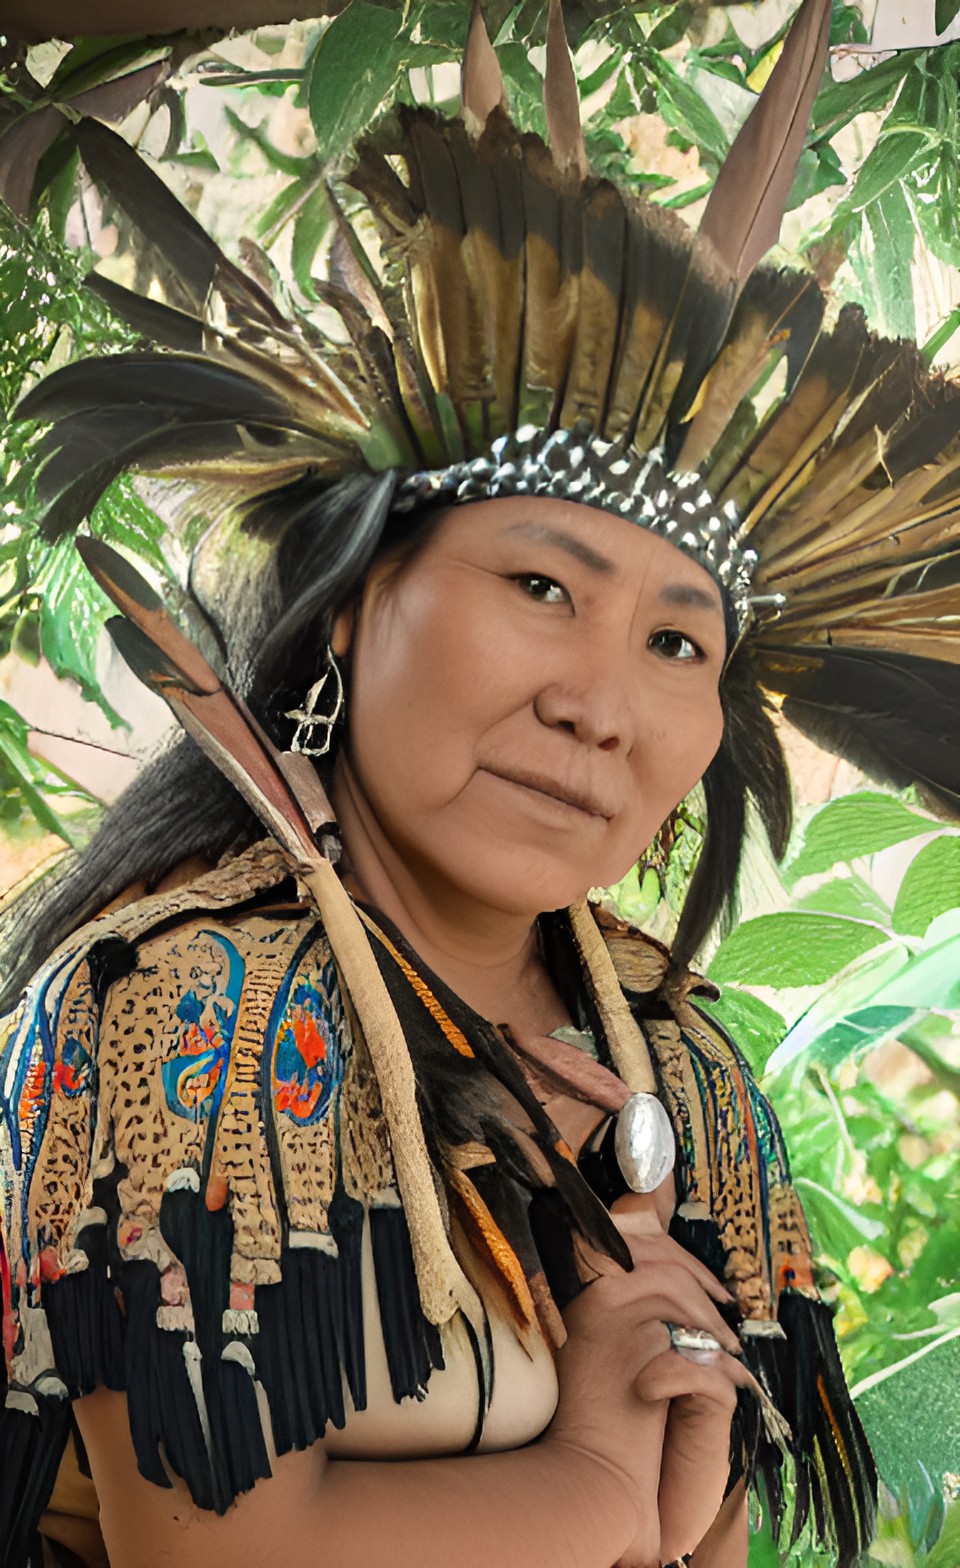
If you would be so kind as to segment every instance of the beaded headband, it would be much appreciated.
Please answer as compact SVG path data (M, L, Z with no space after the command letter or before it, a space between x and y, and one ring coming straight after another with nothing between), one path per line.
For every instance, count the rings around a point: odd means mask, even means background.
M618 441L603 440L582 423L572 428L550 431L528 425L493 442L490 455L411 475L400 485L393 505L403 512L424 501L448 499L454 503L519 495L550 497L576 502L622 517L659 535L706 569L724 591L741 633L751 617L750 582L758 559L755 551L741 546L739 534L740 517L733 501L719 506L696 472L674 474L666 466L662 447L638 455Z

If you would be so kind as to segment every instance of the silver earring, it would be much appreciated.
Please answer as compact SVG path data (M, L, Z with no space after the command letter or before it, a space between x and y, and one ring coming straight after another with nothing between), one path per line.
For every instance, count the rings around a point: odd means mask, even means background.
M324 673L307 692L301 708L287 712L284 716L298 724L290 748L292 752L310 756L324 756L329 752L334 728L342 716L345 704L344 689L341 673L332 649L327 647L327 667ZM328 712L317 712L317 704L332 675L333 683L327 700ZM322 744L313 744L314 731L322 731Z

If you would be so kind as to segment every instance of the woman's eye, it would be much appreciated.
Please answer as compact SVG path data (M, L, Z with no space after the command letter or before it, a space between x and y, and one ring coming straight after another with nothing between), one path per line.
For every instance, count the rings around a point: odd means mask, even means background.
M541 574L519 574L514 579L528 596L541 603L556 604L565 603L570 600L565 588L555 580Z
M677 630L665 629L654 634L650 639L648 645L666 659L685 662L703 659L703 651L693 640Z

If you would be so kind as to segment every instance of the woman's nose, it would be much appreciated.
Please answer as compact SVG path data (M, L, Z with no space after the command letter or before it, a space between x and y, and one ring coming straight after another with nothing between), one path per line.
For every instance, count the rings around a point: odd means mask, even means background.
M630 709L621 680L608 678L601 681L556 682L543 686L534 701L534 709L541 722L550 727L565 730L585 744L607 752L630 749Z

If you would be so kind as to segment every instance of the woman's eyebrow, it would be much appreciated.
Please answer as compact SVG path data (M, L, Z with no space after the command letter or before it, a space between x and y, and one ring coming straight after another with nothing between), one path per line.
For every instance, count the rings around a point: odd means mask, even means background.
M722 607L717 596L692 584L682 583L674 583L663 586L657 595L661 602L677 606L707 608L722 614Z
M529 522L520 522L510 526L507 531L512 534L521 534L538 542L554 545L564 550L590 569L600 574L609 574L616 570L614 563L605 556L597 552L577 537L548 525Z

